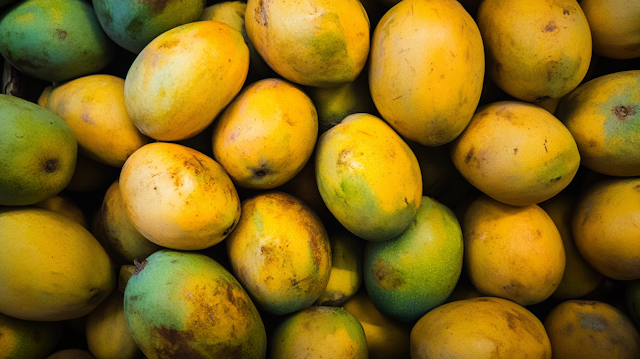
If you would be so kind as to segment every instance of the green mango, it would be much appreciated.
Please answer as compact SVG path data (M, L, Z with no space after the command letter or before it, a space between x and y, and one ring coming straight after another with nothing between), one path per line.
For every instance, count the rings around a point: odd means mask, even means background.
M30 76L47 81L60 82L98 72L108 65L115 55L116 46L103 31L91 5L81 0L26 0L9 7L0 15L0 52L13 66Z

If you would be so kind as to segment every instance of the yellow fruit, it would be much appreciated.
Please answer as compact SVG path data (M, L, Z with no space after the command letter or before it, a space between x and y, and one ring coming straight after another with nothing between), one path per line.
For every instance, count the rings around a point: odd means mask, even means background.
M176 27L158 36L143 49L130 67L125 80L125 102L131 119L136 127L144 134L157 140L166 141L177 141L191 137L203 131L239 92L246 78L249 64L249 52L241 34L230 26L216 21L198 21Z
M345 228L361 238L373 241L383 241L393 238L406 229L414 218L422 198L422 178L418 162L413 152L400 136L382 120L372 115L360 113L348 116L341 123L322 134L318 141L315 162L318 187L323 200L329 209Z
M246 9L245 24L248 37L267 64L285 79L303 85L321 87L334 87L354 81L365 65L369 51L369 22L366 12L360 2L355 0L333 0L329 1L307 0L295 2L268 0L248 0Z
M500 101L479 108L467 128L451 145L451 155L454 165L471 184L489 196L504 203L516 206L524 206L541 202L554 196L567 186L573 179L580 165L580 155L575 140L565 126L555 117L545 110L533 105L518 101Z
M565 266L566 259L562 239L552 219L537 205L518 207L504 204L483 195L470 204L461 223L464 242L464 262L472 282L481 294L509 299L523 306L539 303L548 298L556 289L561 281Z
M328 235L323 225L313 211L296 197L280 192L267 192L245 200L242 205L242 214L236 228L226 240L228 255L235 276L251 296L257 306L271 313L279 315L290 313L311 306L323 292L330 278L332 256Z
M522 306L505 299L490 297L480 297L447 303L429 312L416 323L411 332L411 359L444 358L471 359L483 358L510 359L540 358L550 359L553 351L543 325L535 315Z
M112 268L107 254L90 232L73 220L61 214L45 209L31 207L17 208L8 207L0 209L0 288L0 312L16 318L37 321L54 321L78 318L90 312L115 288L115 274Z
M97 307L87 315L86 324L86 338L89 351L98 359L138 359L141 353L128 328L124 313L124 296L122 292L118 291L114 291Z
M125 81L118 77L110 75L89 75L65 83L55 87L47 98L46 108L61 117L74 132L78 141L79 152L94 160L116 167L121 167L129 156L136 150L151 140L147 137L141 134L131 121L125 105L124 88Z
M640 229L637 224L640 216L640 178L610 178L602 179L592 184L583 190L577 203L572 216L572 231L576 246L586 261L598 271L607 277L617 280L632 280L640 278Z
M581 0L580 5L588 21L590 27L593 43L593 52L598 55L615 59L628 59L640 57L640 17L640 2L633 0Z
M207 248L220 242L233 230L240 216L240 201L236 190L231 180L221 166L211 158L197 151L181 145L170 143L156 142L145 145L131 155L123 167L119 180L120 190L126 211L131 221L144 237L161 246L174 249L193 250Z
M550 339L553 352L553 359L598 359L602 358L621 359L632 359L640 357L640 335L629 318L620 310L604 302L580 300L570 300L562 303L553 308L545 318L544 325Z
M86 217L82 210L74 200L63 194L59 194L57 195L36 203L32 206L54 211L64 215L72 219L83 226L83 227L88 229L88 225Z
M363 281L363 273L364 241L360 238L345 230L338 230L329 232L329 236L332 262L330 278L323 293L318 298L314 304L319 305L340 306L351 298L359 289Z
M279 79L265 79L250 85L241 92L215 121L212 137L213 158L224 168L236 185L247 188L270 189L283 184L296 175L308 161L313 151L318 134L318 123L316 109L307 95L294 85Z
M64 322L60 321L34 321L18 319L0 313L0 359L39 359L52 352L58 343L62 335L64 326Z
M469 122L479 102L484 76L484 54L482 38L475 22L456 0L405 0L390 9L381 19L374 32L371 45L369 80L371 95L377 109L383 118L402 136L426 146L438 146L450 142L462 132Z
M487 0L482 2L478 10L477 21L485 46L487 58L487 71L491 79L504 91L518 99L530 102L542 101L548 98L560 98L578 86L586 75L591 59L592 45L590 29L586 18L577 0L513 0L507 6L500 0Z

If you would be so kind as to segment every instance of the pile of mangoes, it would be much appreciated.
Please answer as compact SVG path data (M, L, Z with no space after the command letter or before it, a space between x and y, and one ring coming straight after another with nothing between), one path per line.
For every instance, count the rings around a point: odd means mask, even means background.
M3 74L0 98L0 359L283 358L640 358L640 1L634 0L279 0L217 1L193 0L0 0L0 62Z

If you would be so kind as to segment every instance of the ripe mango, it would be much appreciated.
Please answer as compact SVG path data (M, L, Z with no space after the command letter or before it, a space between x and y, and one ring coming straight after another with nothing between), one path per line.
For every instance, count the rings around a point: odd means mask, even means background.
M33 321L14 318L0 313L0 358L5 359L11 359L15 358L26 359L40 359L51 353L59 342L63 332L64 322L60 321Z

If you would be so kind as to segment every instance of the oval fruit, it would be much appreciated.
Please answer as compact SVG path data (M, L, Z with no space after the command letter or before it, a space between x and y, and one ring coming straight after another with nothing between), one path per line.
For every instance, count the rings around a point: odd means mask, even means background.
M268 192L246 199L242 204L242 212L238 224L226 240L227 250L232 270L259 307L273 314L282 315L306 308L313 304L325 289L330 278L331 264L331 250L328 235L322 223L314 212L304 203L291 195L280 192Z
M504 359L551 358L552 350L549 338L541 321L532 313L525 308L509 300L492 297L481 297L451 302L438 307L426 314L416 323L411 332L411 359L441 358L451 357L463 359L486 358Z
M0 156L0 205L11 206L32 204L54 196L63 190L70 182L75 170L78 146L75 135L69 126L57 115L29 101L8 95L0 94L0 152L4 155Z
M415 322L426 313L444 302L454 289L462 270L463 252L463 242L461 228L452 210L429 197L423 197L415 218L408 228L395 238L382 242L368 242L365 247L364 268L364 278L367 291L372 301L381 313L404 322Z
M489 196L501 202L516 206L524 206L539 203L552 197L561 191L572 181L578 170L580 163L580 154L575 141L565 126L555 117L545 110L533 105L518 101L500 101L479 108L466 129L451 145L451 155L454 165L471 184Z
M640 70L630 70L617 72L605 75L586 82L564 97L559 102L555 114L565 125L574 137L581 155L583 165L592 170L609 176L640 176Z
M8 207L0 209L0 287L4 288L0 293L0 312L19 319L39 321L58 321L82 317L100 304L115 288L115 274L107 254L90 232L73 220L61 214L49 210L31 207Z
M138 55L129 69L125 81L125 103L133 124L144 134L159 141L175 141L187 139L203 131L232 100L240 91L247 76L249 63L249 52L241 34L228 25L214 21L198 21L176 27L163 33L151 41Z
M4 359L14 358L27 359L40 359L52 352L59 342L63 332L64 326L64 322L60 321L34 321L18 319L0 313L0 357Z
M220 242L233 230L240 216L240 201L236 190L231 180L221 166L211 158L193 149L173 143L155 142L146 145L134 152L125 163L119 176L119 184L125 209L131 221L144 237L157 244L168 248L188 250L204 249Z
M124 297L122 292L114 290L102 303L87 315L86 320L86 329L85 333L88 350L98 359L135 359L139 358L141 353L135 341L128 328L124 313Z
M457 0L406 0L389 9L379 22L372 37L369 73L369 82L372 99L382 118L402 136L426 146L438 146L450 142L462 132L471 119L480 99L485 68L483 42L475 22Z
M198 253L161 250L153 254L140 264L135 274L128 281L124 295L124 313L128 327L136 342L147 358L151 359L162 358L264 358L266 354L266 334L263 322L255 306L241 285L225 268L209 257Z
M383 241L393 238L406 229L414 218L420 204L422 193L422 178L418 162L413 152L400 136L382 120L370 114L359 113L348 116L339 124L322 134L318 141L315 160L317 184L324 202L336 218L345 228L361 238L373 241Z
M581 0L580 5L588 21L592 37L594 54L615 59L630 59L640 57L640 23L637 18L640 18L640 3L634 0Z

